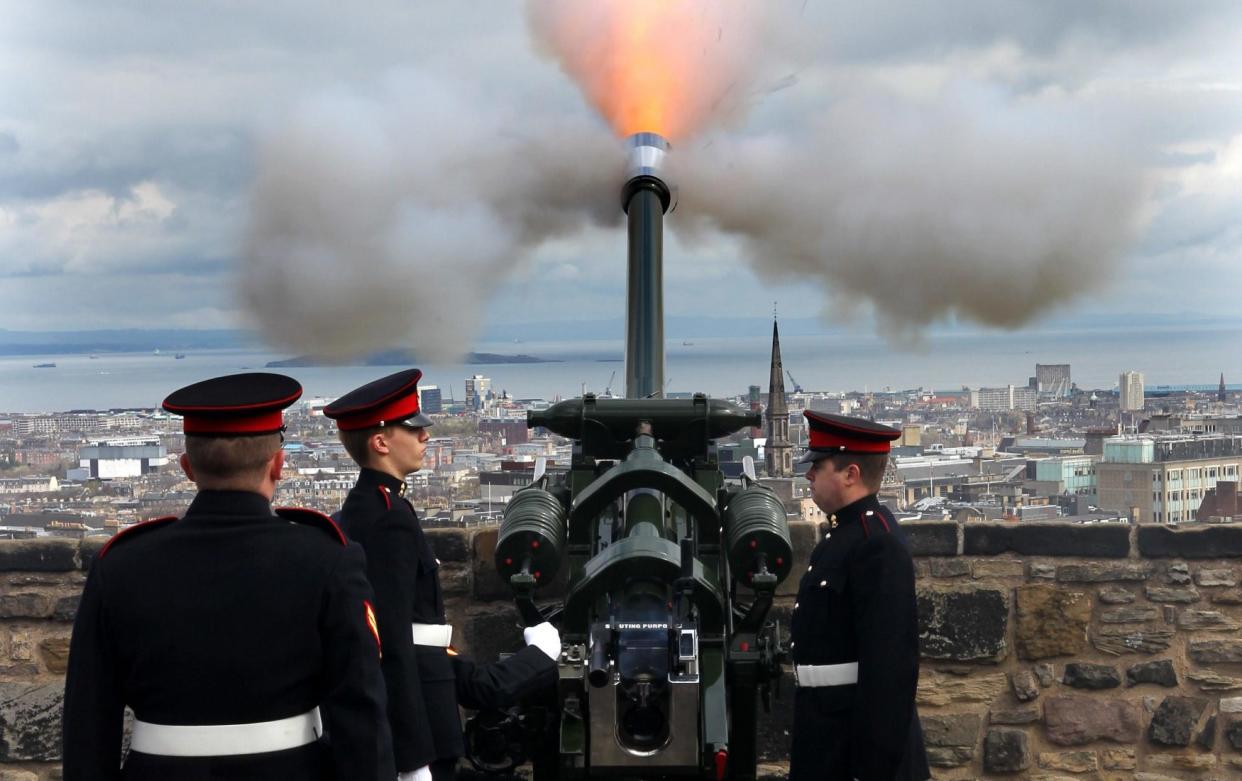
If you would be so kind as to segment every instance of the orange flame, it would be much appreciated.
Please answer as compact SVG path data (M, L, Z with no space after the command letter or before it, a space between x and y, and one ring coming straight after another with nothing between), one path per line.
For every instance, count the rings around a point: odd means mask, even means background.
M655 132L677 141L702 128L708 121L741 102L740 77L754 45L757 25L751 17L750 4L736 0L537 0L530 5L531 27L579 84L587 98L621 137L644 131Z

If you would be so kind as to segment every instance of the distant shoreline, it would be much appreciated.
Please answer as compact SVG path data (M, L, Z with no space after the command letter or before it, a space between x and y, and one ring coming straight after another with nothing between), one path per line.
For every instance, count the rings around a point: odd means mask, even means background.
M395 350L378 353L362 359L339 363L312 356L300 356L288 359L270 361L265 364L265 368L297 368L335 366L339 365L352 366L412 366L419 363L418 358L410 351ZM563 361L522 354L512 355L473 352L466 355L464 363L468 365L494 365L559 363Z
M478 344L473 350L507 356L514 350L547 362L466 365L459 355L437 363L424 354L413 363L406 349L392 368L352 364L263 369L267 362L295 357L266 349L172 347L162 342L158 356L150 350L125 354L100 350L72 357L46 353L39 357L0 357L0 413L36 413L58 410L156 407L169 390L217 375L248 371L270 371L294 374L310 396L336 397L380 375L415 365L424 371L424 382L460 393L463 379L479 373L516 398L565 398L578 395L584 387L599 393L621 380L622 341L572 340L515 344L511 338L502 343ZM781 336L782 360L805 388L823 392L960 391L964 387L1025 386L1037 363L1069 363L1078 388L1114 394L1121 370L1143 371L1148 394L1159 393L1168 385L1193 385L1215 391L1223 370L1228 391L1241 389L1242 328L1210 331L1172 331L1162 334L1115 332L1074 337L997 334L987 338L955 338L927 343L922 350L898 350L872 340L826 340L819 336ZM693 349L668 344L664 376L670 392L704 392L720 399L745 393L749 385L768 386L771 342L770 329L763 337L696 339ZM33 363L56 362L57 369L33 369ZM186 360L174 360L175 350L186 354ZM8 334L0 330L0 345Z

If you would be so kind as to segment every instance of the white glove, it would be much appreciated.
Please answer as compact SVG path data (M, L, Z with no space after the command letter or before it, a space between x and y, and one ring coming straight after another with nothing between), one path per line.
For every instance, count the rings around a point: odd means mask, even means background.
M558 630L547 621L533 627L526 628L523 633L524 639L527 645L537 647L554 661L558 661L562 646Z
M432 777L429 766L424 766L414 771L398 773L397 777L398 781L431 781Z

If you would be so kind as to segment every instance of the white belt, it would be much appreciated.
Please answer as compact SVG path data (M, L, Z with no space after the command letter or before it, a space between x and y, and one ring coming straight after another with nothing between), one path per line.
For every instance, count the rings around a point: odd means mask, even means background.
M247 755L292 749L315 742L323 732L319 709L317 707L306 713L283 719L257 723L213 725L163 725L134 720L131 749L145 754L180 757L193 757Z
M413 623L412 628L413 643L417 645L447 648L451 645L452 626L448 624L427 624Z
M823 665L795 665L795 677L798 687L822 687L855 684L858 680L858 662Z

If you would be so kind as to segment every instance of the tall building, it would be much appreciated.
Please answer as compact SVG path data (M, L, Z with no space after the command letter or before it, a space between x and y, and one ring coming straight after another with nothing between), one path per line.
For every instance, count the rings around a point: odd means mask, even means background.
M1224 377L1222 372L1220 376L1219 387L1218 385L1217 401L1224 404L1227 400L1227 392Z
M465 402L467 409L477 411L482 410L485 406L491 390L491 379L478 374L475 374L465 380Z
M1069 364L1036 364L1036 388L1039 393L1059 398L1069 397L1071 390L1071 368Z
M748 409L754 412L762 412L763 407L762 400L761 386L757 385L749 385L747 398L748 402ZM756 439L763 436L763 432L762 427L752 427L749 432L750 436Z
M1037 409L1037 392L1034 388L1009 385L1003 388L978 388L970 391L970 406L987 412L1012 411L1033 411Z
M1095 465L1099 507L1109 511L1134 513L1139 523L1174 523L1198 520L1198 510L1207 492L1215 488L1219 480L1237 481L1242 463L1242 435L1173 435L1115 436L1105 440L1103 460Z
M168 461L166 449L157 437L132 437L94 442L79 448L79 466L88 473L84 477L103 479L144 476L167 465Z
M438 386L433 385L421 386L419 390L420 398L420 409L424 412L430 414L437 414L443 411L442 393Z
M770 374L768 406L766 413L767 431L767 442L765 448L765 464L768 477L789 477L793 476L792 445L789 438L789 417L784 384L784 373L780 350L778 326L774 319Z
M1141 411L1144 407L1144 380L1142 372L1132 371L1125 371L1119 377L1119 388L1120 410L1125 411Z

